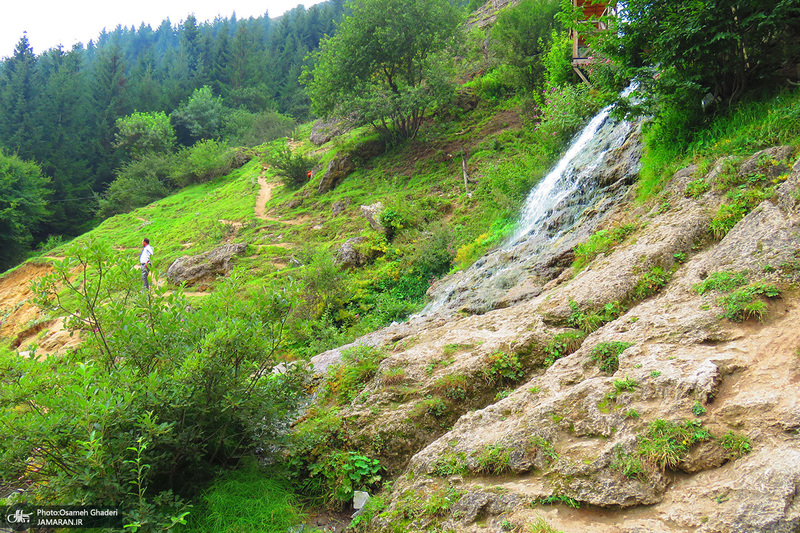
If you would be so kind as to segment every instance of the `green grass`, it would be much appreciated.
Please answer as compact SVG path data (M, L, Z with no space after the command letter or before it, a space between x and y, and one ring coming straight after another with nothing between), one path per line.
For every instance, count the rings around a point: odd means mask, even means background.
M586 336L585 332L578 330L567 330L555 335L545 347L544 350L545 357L544 364L547 367L551 366L555 361L572 353L578 349Z
M658 143L658 128L654 129L644 137L646 143L637 191L637 199L642 202L652 199L661 192L675 171L696 162L703 168L709 168L714 161L723 156L748 156L762 149L779 145L800 145L800 90L792 88L767 96L753 94L714 116L701 131L694 132L694 138L689 145ZM692 196L700 195L704 186L696 185L686 192Z
M710 440L712 436L702 425L699 421L689 420L682 422L667 421L659 419L652 422L644 435L638 437L638 451L642 456L662 470L674 469L687 454L694 444Z
M632 224L626 224L626 225L600 230L591 235L589 239L575 247L575 258L572 265L576 273L581 271L584 268L596 257L602 253L607 254L618 244L622 242L625 238L636 230L636 226Z
M176 526L175 531L187 533L206 533L212 531L222 533L284 533L302 522L305 516L293 491L291 484L285 480L270 476L255 467L246 468L227 473L216 480L195 503L195 507L189 515L186 526Z
M742 286L746 284L747 280L744 272L718 271L710 274L700 283L695 285L693 288L700 296L710 291L727 292Z

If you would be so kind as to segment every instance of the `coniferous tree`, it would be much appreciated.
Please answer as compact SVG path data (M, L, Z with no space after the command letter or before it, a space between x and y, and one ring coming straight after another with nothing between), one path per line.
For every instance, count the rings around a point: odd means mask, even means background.
M0 124L0 138L7 149L19 154L24 158L33 158L37 143L40 135L39 131L40 127L34 119L35 108L39 84L36 75L36 69L37 59L29 42L26 35L22 36L16 47L13 55L5 62L0 83L0 99L3 109L2 120Z

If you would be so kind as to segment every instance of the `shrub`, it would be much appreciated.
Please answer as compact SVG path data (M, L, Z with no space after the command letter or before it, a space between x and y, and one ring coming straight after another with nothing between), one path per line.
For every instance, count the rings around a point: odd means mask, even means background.
M750 452L752 448L751 442L747 436L736 434L732 431L730 431L718 439L727 452L730 459L736 459Z
M432 224L431 230L419 238L412 254L411 260L412 268L419 272L421 276L427 279L444 275L449 271L455 256L453 249L454 236L450 227L443 223Z
M476 462L475 473L484 474L500 475L510 470L510 456L511 450L504 446L497 444L483 446L472 454Z
M381 377L381 381L384 386L389 386L396 385L402 383L406 380L406 372L404 367L394 367L386 370Z
M633 343L617 341L598 343L592 350L590 358L597 362L601 370L611 375L619 369L619 355Z
M223 138L235 146L243 146L252 147L284 137L290 134L295 127L295 119L275 112L251 112L244 109L237 109L229 113L223 126Z
M316 164L316 160L298 153L293 153L289 146L286 146L274 152L267 158L267 162L274 170L275 174L283 178L285 183L289 188L296 189L302 187L309 179L309 172Z
M599 309L590 307L582 311L578 303L570 299L569 304L572 313L568 319L568 325L578 329L588 334L596 330L608 322L614 320L624 313L625 309L618 301L609 302Z
M433 390L452 400L464 400L470 387L470 382L467 376L460 374L450 374L437 379L433 385Z
M413 418L421 418L425 416L429 416L433 418L440 418L447 414L448 410L448 405L439 396L428 395L428 397L416 404L409 414Z
M183 187L197 183L204 183L218 177L226 175L234 169L237 164L236 152L224 142L208 139L196 142L193 146L181 150L178 157L184 160L173 173L171 177L176 186ZM237 162L240 166L242 161Z
M648 297L658 292L669 280L671 276L670 272L664 270L663 268L657 266L652 268L649 272L644 273L638 280L633 292L634 298L640 300Z
M609 466L613 469L620 471L624 475L629 478L636 478L646 482L647 476L639 454L626 452L622 446L618 444L613 448L614 456Z
M126 213L167 196L172 190L171 177L179 160L177 155L166 153L148 153L137 159L130 161L118 170L116 178L100 196L98 216L105 218L118 214Z
M701 178L690 182L686 188L685 195L688 197L698 198L710 190L710 185L705 179Z
M441 477L447 477L453 475L466 475L469 471L465 452L454 452L449 450L435 459L430 474Z
M0 391L0 452L4 461L17 461L25 480L34 484L35 499L66 504L98 500L132 510L128 519L144 528L156 529L184 510L181 497L190 496L210 478L219 466L233 464L253 449L276 441L280 420L295 408L303 377L300 366L289 365L286 373L272 373L283 328L292 304L288 291L261 290L258 296L243 293L242 280L234 274L198 306L190 307L179 289L169 294L159 288L142 294L137 277L131 275L127 263L93 242L73 246L64 253L69 258L54 265L54 272L36 282L37 305L65 315L68 329L81 332L85 340L81 347L60 357L2 359L2 376L24 374L27 379L5 381Z
M779 296L781 291L774 286L763 283L756 283L740 289L729 294L722 296L718 301L719 305L723 307L724 312L722 316L734 322L741 322L750 318L755 318L762 321L765 316L767 309L766 303L759 297L762 296L773 298Z
M329 369L324 392L325 397L333 399L336 404L341 405L351 403L367 384L376 374L380 361L385 358L385 354L368 345L361 345L356 347L343 351L341 363L333 366Z

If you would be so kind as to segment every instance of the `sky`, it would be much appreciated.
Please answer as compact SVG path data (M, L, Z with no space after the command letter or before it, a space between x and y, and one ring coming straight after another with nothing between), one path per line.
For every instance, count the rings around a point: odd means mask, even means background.
M218 15L224 18L229 17L235 12L238 19L261 16L268 12L272 19L301 4L308 8L323 0L16 0L4 1L0 13L0 58L10 57L25 30L30 44L37 55L61 44L65 50L71 49L74 44L79 42L85 45L90 40L95 40L104 28L111 32L118 25L139 27L140 23L150 24L154 30L167 17L174 25L184 20L192 12L199 22L211 21Z

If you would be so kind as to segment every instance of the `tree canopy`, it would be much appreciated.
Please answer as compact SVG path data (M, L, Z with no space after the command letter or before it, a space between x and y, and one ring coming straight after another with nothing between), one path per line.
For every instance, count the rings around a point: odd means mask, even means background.
M522 86L531 91L542 84L544 74L543 57L548 50L554 29L557 29L556 15L560 9L560 0L521 0L518 5L507 8L498 14L497 21L491 31L492 47L499 58L513 68Z
M620 60L628 75L640 82L639 92L651 109L682 109L687 115L702 116L701 103L706 106L714 102L731 103L742 97L753 86L777 74L781 68L800 59L800 4L795 0L695 0L691 2L676 2L664 0L628 0L605 42L600 44L605 53Z
M438 55L452 42L460 19L458 9L446 0L356 0L350 4L351 14L343 19L335 35L323 40L316 55L314 68L306 78L314 111L321 116L354 116L386 133L410 139L416 135L425 112L443 101L453 91Z
M46 209L46 186L49 180L42 175L40 167L34 163L22 160L14 155L7 155L0 151L0 269L9 268L18 259L32 239L32 230L48 213Z

